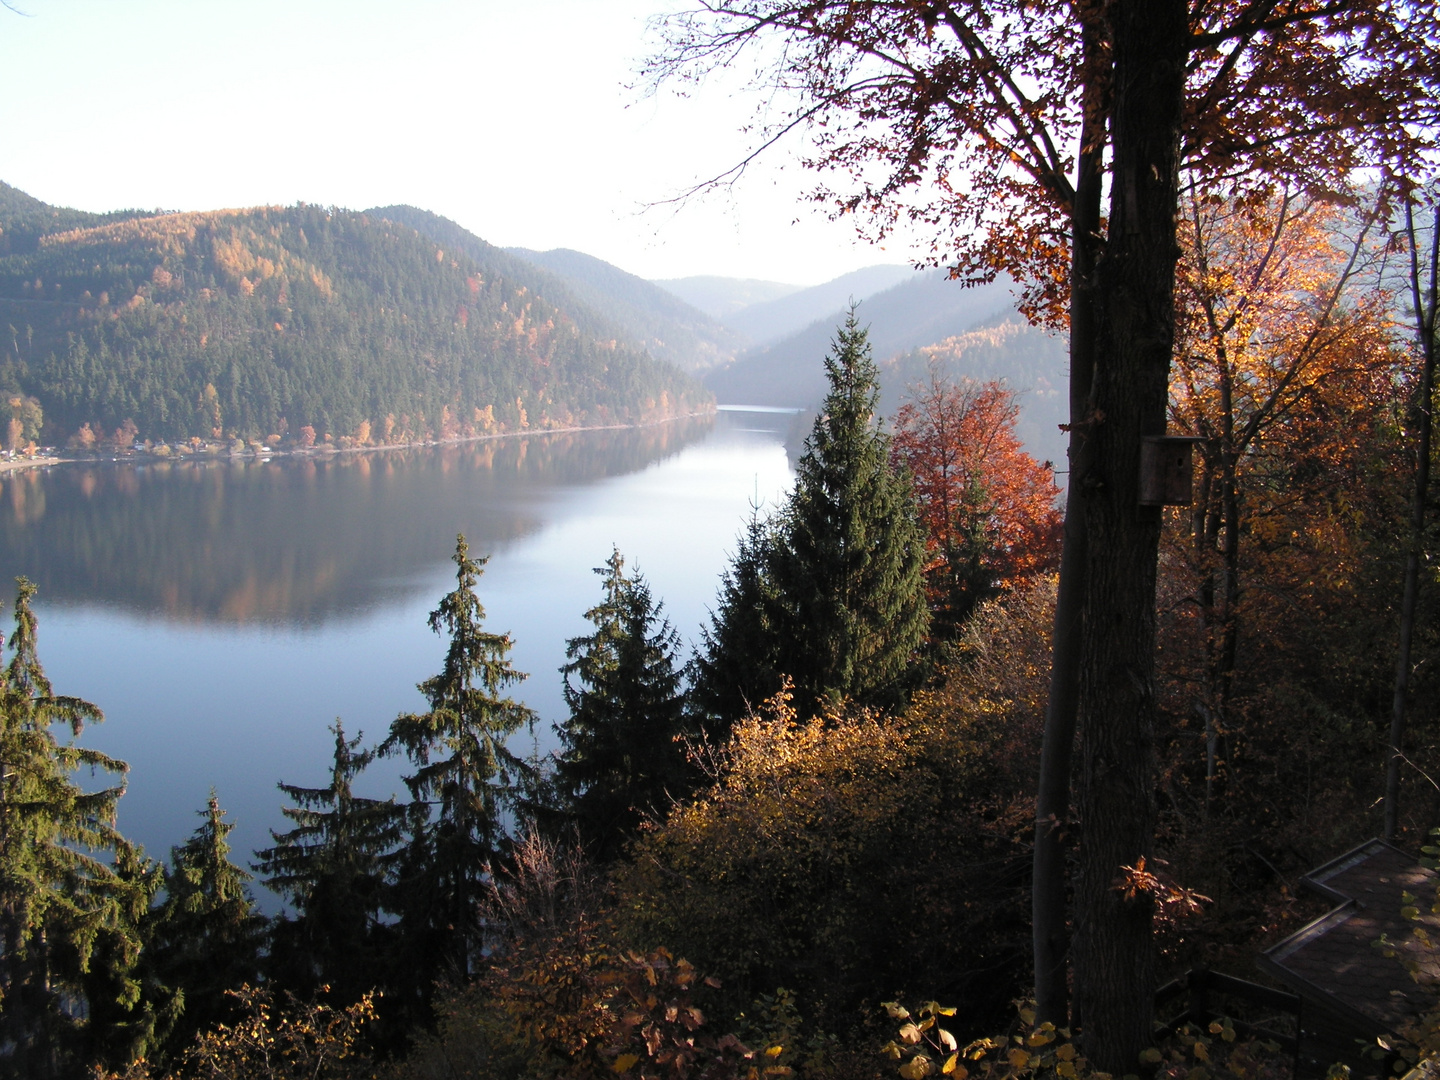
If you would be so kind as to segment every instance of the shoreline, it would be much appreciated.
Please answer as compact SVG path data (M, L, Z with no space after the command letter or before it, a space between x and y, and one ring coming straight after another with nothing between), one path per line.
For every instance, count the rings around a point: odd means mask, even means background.
M120 450L104 453L90 452L73 456L53 454L34 457L0 458L0 475L68 464L98 464L229 461L250 459L258 461L281 457L324 457L420 448L454 446L485 441L598 431L635 430L703 417L714 417L718 410L713 407L708 410L691 412L639 423L586 425L497 433L448 439L350 447L329 446L251 449L236 451L226 448L193 452L161 454L146 450Z

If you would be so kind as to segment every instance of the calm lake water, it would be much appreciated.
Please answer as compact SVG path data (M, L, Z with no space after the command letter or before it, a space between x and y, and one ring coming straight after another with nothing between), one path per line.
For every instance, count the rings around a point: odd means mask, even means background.
M81 741L130 762L129 791L120 803L120 828L158 858L192 831L212 786L228 813L237 862L269 842L267 828L284 828L276 781L321 787L334 743L326 727L337 717L377 742L395 715L425 707L414 685L438 671L445 643L425 626L427 614L452 584L455 535L464 532L474 553L491 556L479 588L489 628L513 634L513 663L531 677L514 692L541 715L536 737L541 753L556 745L550 725L565 715L559 673L566 640L589 628L582 614L600 598L598 568L615 545L645 575L684 640L694 643L753 500L773 507L793 479L784 443L794 419L785 413L724 409L717 417L631 430L542 435L454 446L259 462L68 465L4 477L0 487L0 578L25 575L38 584L39 654L58 693L82 696L104 709L106 722L86 730ZM402 762L374 767L361 786L367 795L403 795Z

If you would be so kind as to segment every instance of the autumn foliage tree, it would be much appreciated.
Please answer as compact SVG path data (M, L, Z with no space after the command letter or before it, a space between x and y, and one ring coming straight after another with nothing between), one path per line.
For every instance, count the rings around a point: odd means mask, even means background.
M910 472L922 524L927 532L925 576L932 616L932 638L952 638L979 602L1023 580L1058 567L1060 518L1052 469L1025 452L1015 432L1018 409L1015 393L999 382L950 384L932 369L929 383L916 387L893 419L892 457Z
M903 988L956 1000L979 1031L1004 1020L1011 998L1024 992L1027 938L1026 869L1038 737L1043 716L1054 586L1046 580L981 605L957 644L955 662L895 716L835 703L808 721L784 690L737 724L719 752L714 784L636 840L632 858L614 869L620 930L640 948L666 944L724 979L725 1006L738 1010L781 986L795 991L802 1014L843 1030L859 1005Z
M1187 252L1178 277L1178 329L1171 406L1172 421L1199 437L1195 500L1188 513L1186 557L1193 577L1192 603L1202 628L1204 657L1193 711L1204 726L1207 806L1240 722L1232 710L1239 648L1247 627L1295 577L1315 579L1316 568L1297 559L1314 516L1350 483L1375 418L1383 419L1400 366L1388 315L1393 298L1375 280L1373 260L1380 254L1372 217L1289 191L1268 199L1191 198L1187 201L1182 238Z

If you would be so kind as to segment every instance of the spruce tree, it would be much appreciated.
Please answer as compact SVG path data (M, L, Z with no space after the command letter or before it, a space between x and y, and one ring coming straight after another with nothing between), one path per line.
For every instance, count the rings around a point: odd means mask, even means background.
M497 857L504 832L503 814L514 804L525 764L508 749L505 741L522 727L534 725L534 712L501 692L527 677L510 664L511 637L483 631L484 610L475 592L486 558L471 559L463 534L455 546L456 586L429 616L430 629L449 638L443 670L418 686L431 708L426 713L401 715L394 720L381 752L403 751L417 770L404 780L425 817L416 823L401 861L400 929L409 958L408 969L422 995L443 967L462 979L471 974L484 946L478 906L489 865Z
M183 1009L183 993L164 981L157 966L154 947L157 925L155 901L164 887L164 868L128 842L117 849L112 866L117 881L122 887L117 921L97 934L84 979L84 996L89 1010L84 1060L121 1073L137 1059L153 1060L162 1055Z
M928 615L923 579L924 542L908 480L891 466L889 439L875 424L879 383L867 339L852 308L825 363L829 389L798 464L795 487L777 525L770 570L778 603L782 669L794 679L798 705L812 707L825 699L844 697L870 703L894 703L902 693L927 629Z
M346 1005L382 981L388 929L383 919L388 868L403 834L403 808L388 800L363 798L353 794L352 781L376 758L375 750L360 751L361 736L347 740L340 719L330 729L335 736L331 783L319 789L281 783L277 786L295 803L281 811L296 827L284 833L271 831L275 846L257 852L253 868L264 875L265 884L295 905L296 917L277 919L272 929L272 944L267 970L270 978L296 993L308 995L324 984Z
M797 467L796 485L782 510L760 535L752 522L752 542L740 548L745 560L733 567L697 667L706 698L734 713L734 689L726 703L724 679L734 678L733 686L753 686L774 671L793 678L797 708L812 713L826 701L844 697L879 706L897 704L910 682L929 621L923 579L924 540L907 477L891 466L889 438L876 425L878 382L867 339L852 308L825 361L829 389Z
M74 744L85 724L103 719L99 709L84 700L55 694L36 655L37 623L30 603L36 587L20 578L7 664L0 672L0 1075L48 1078L77 1068L75 1054L83 1034L87 990L128 996L127 968L133 963L138 945L135 932L123 916L135 889L108 864L128 848L115 828L116 803L122 794L125 763ZM107 963L96 951L101 942L114 950L115 985L86 984L85 975L92 962ZM107 775L119 779L93 792L76 783L77 775ZM69 728L72 742L61 743L55 729ZM103 997L100 1007L120 1003Z
M173 848L164 880L165 900L155 915L152 943L153 964L161 980L182 993L183 1010L166 1044L166 1053L174 1055L197 1033L231 1017L229 991L258 982L266 921L256 910L248 885L253 876L231 861L227 838L234 826L224 820L225 814L212 788L206 809L198 812L203 822L184 844Z
M571 715L558 731L564 747L556 769L556 783L570 809L582 840L601 861L615 857L645 815L662 815L670 799L684 795L693 781L679 737L685 733L685 706L681 670L676 659L681 642L641 574L626 575L623 556L615 549L605 566L594 569L603 579L603 602L585 613L595 631L567 641L567 663L562 668L564 696Z
M710 615L710 626L702 628L702 645L693 660L689 704L708 737L724 742L732 724L777 692L781 685L776 599L769 571L775 542L773 526L760 517L758 506L752 506L750 519L729 567L723 572L718 603Z

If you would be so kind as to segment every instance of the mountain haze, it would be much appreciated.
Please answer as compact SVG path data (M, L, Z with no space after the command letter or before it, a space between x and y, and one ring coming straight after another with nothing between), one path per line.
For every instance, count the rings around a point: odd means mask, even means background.
M964 289L942 271L924 273L858 303L860 325L869 327L869 340L880 370L882 415L893 415L910 386L926 381L932 363L946 379L1001 379L1018 392L1021 409L1019 431L1032 455L1063 462L1063 440L1056 426L1066 418L1065 375L1066 351L1063 339L1031 327L1016 311L1008 280ZM826 391L823 362L846 311L839 307L801 331L771 345L748 350L731 365L708 374L705 381L721 403L807 408L817 405Z
M765 280L732 278L709 275L700 275L673 279L657 279L653 283L716 319L722 322L746 308L803 291L804 287Z
M576 297L618 325L623 334L655 356L687 371L699 372L730 361L745 343L743 338L704 312L656 284L629 273L605 261L577 251L563 248L542 252L512 247L506 251L561 278Z
M889 289L916 276L916 272L909 266L881 264L848 273L827 282L770 300L750 305L726 317L726 324L745 338L751 346L761 346L779 341L845 308L852 300L859 301Z

